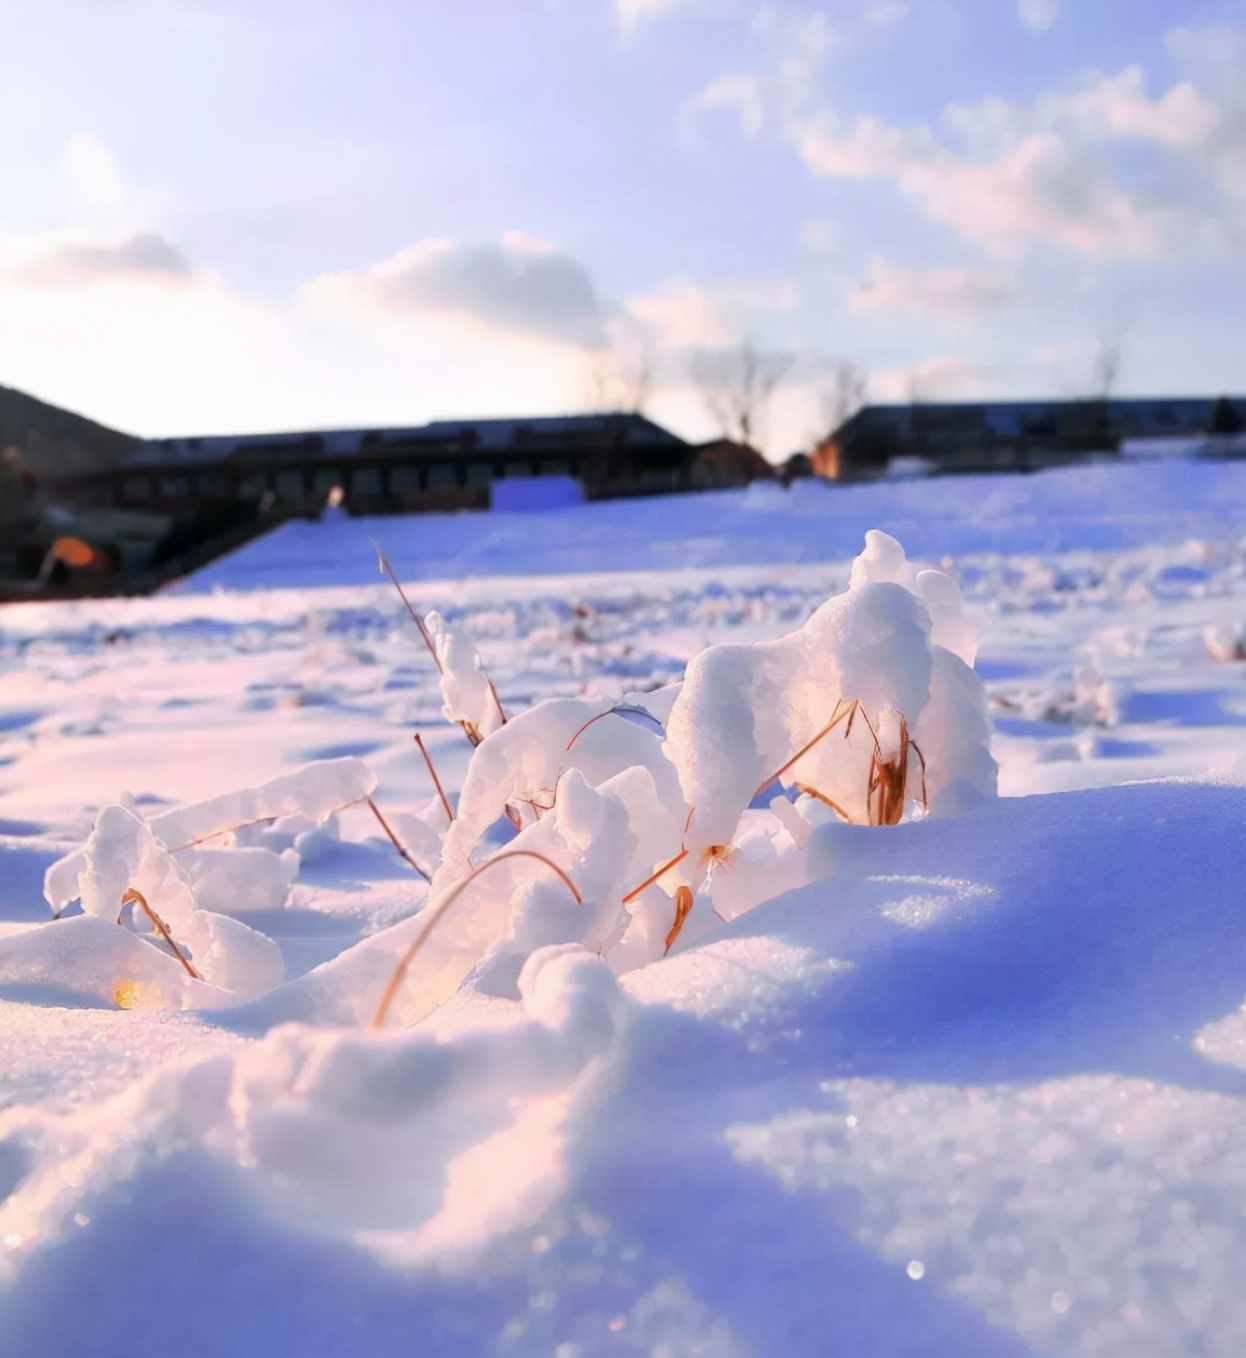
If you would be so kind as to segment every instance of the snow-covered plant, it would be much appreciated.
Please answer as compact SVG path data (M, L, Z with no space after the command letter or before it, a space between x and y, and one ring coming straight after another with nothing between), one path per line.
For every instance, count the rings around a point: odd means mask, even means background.
M349 804L370 807L395 849L430 883L420 913L335 958L326 988L339 998L349 975L368 988L390 975L371 1012L375 1023L418 1021L462 986L515 1000L526 960L543 948L573 946L600 956L616 974L644 965L809 877L814 831L830 822L887 828L914 814L957 815L996 794L984 687L972 669L977 637L956 582L944 572L915 569L896 540L872 530L844 592L826 601L797 630L775 640L709 646L689 663L682 683L612 705L570 698L543 701L509 719L469 637L435 613L418 614L381 557L437 667L445 717L464 730L474 748L456 801L447 794L421 738L415 737L438 794L424 806L382 817L372 798L376 776L357 758L322 761L248 789L144 818L134 807L105 806L87 843L49 869L44 893L56 911L78 898L85 914L127 923L185 972L186 983L246 999L280 983L281 954L273 942L231 916L283 905L302 858L333 844L321 826ZM314 976L298 993L316 992Z
M773 641L710 646L690 662L682 686L653 709L669 710L663 736L607 707L572 699L546 700L495 729L474 752L433 879L423 925L409 946L376 1015L416 1021L470 977L476 989L511 996L524 958L540 946L574 942L601 954L618 972L657 959L674 945L806 879L806 846L814 826L828 818L864 825L891 826L915 809L931 815L956 815L997 794L984 689L972 668L977 636L955 580L941 571L915 570L894 538L871 531L844 593L826 602L797 631ZM487 854L490 829L507 812L520 831L509 852Z
M237 831L263 823L286 823L294 839L348 805L369 801L377 779L370 769L356 758L316 762L262 784L144 818L131 806L112 804L101 808L86 843L47 868L43 894L57 916L78 899L84 914L122 924L128 919L158 947L170 952L190 977L246 1000L281 983L285 967L279 946L266 936L231 916L239 911L280 908L299 867L298 850L236 845ZM130 978L118 977L118 998L133 1005L144 998L126 987Z
M683 845L688 857L677 869L694 889L731 844L745 811L757 793L774 781L822 801L846 821L865 824L895 824L908 804L919 800L934 814L947 814L995 794L996 766L989 752L989 730L982 687L971 668L976 640L954 580L938 571L915 572L895 539L871 530L864 553L854 562L848 591L827 601L795 633L771 642L710 647L691 661L669 720L666 747L690 810Z
M507 722L507 717L496 689L470 636L465 630L449 624L436 611L423 616L413 607L387 558L377 547L378 563L381 571L389 577L434 661L438 670L443 701L443 717L461 728L475 747L486 737Z

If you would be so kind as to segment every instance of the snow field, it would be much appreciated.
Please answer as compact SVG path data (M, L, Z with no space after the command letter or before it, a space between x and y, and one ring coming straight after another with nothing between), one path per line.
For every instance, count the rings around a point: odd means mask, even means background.
M0 649L0 1353L371 1353L506 1354L1241 1354L1246 1320L1232 1271L1246 1225L1240 1106L1245 1087L1246 666L1216 640L1246 622L1246 560L1232 466L1185 466L1103 497L1093 535L1086 530L1091 468L1064 519L1048 504L1053 551L974 552L976 527L943 536L923 569L878 535L854 564L735 565L566 580L503 578L407 588L433 620L440 675L390 585L335 584L5 612ZM198 973L193 978L135 903L114 923L128 888L140 889ZM413 942L419 945L380 1030L368 1028L388 979ZM410 734L420 729L457 812L449 823ZM429 877L403 864L365 804L369 796ZM900 788L899 825L869 788L886 770ZM636 505L631 529L659 550L654 508ZM800 503L752 509L804 532ZM242 553L229 567L249 588L268 567ZM681 887L693 902L664 961ZM500 727L479 655L511 720ZM384 542L404 581L422 573Z

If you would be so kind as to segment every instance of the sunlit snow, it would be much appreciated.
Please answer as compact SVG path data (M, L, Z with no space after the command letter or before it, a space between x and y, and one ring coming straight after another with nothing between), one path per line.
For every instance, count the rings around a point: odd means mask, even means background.
M1246 1228L1246 463L1174 461L886 486L797 486L487 514L292 523L155 598L7 607L0 615L0 1355L279 1355L724 1358L994 1358L1246 1354L1246 1311L1237 1277ZM392 584L376 571L376 542L429 625L434 660ZM415 733L419 732L456 814L449 820ZM899 788L882 814L880 777Z

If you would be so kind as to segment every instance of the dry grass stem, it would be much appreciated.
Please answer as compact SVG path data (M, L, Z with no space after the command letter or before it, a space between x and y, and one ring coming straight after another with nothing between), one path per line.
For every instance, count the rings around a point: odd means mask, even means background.
M414 741L420 750L449 821L454 821L454 813L434 765L431 756L424 743L421 735L417 732L414 736Z
M797 790L819 801L830 808L846 822L851 823L853 818L838 804L812 786L801 783L795 785Z
M688 849L682 849L679 853L659 868L635 888L622 898L622 903L626 905L638 896L684 859L688 853Z
M278 818L274 816L262 816L217 829L168 850L171 854L185 851L241 829L271 822ZM368 798L358 798L333 808L325 814L325 818L360 804Z
M878 734L863 710L862 716L870 732L875 747L871 761L867 798L869 824L877 826L898 824L902 817L908 796L909 758L910 750L917 755L921 769L921 791L920 798L923 808L927 808L926 763L920 749L912 739L907 722L903 715L899 716L900 736L898 752L890 759L883 759Z
M378 563L382 571L387 575L416 626L440 674L444 674L444 667L437 653L436 647L423 616L411 604L392 567L377 543L373 542L372 546L377 553ZM483 739L478 727L470 721L461 720L456 723L461 727L474 747L479 745ZM503 726L507 721L507 716L493 680L486 674L485 678Z
M612 708L597 714L582 725L574 734L568 742L566 746L566 751L570 751L572 747L581 736L593 725L605 717L615 714L615 709Z
M439 672L445 673L434 643L422 616L409 601L392 567L377 543L372 544L377 553L378 563L382 571L387 575L416 626Z
M427 882L431 882L431 875L418 864L398 838L370 796L364 800L393 846L402 858Z
M148 903L141 893L130 887L122 897L122 910L128 904L134 903L140 906L147 915L154 927L177 959L192 979L197 980L203 979L173 939L166 925Z
M577 904L584 904L580 892L566 872L545 855L533 850L515 849L502 851L480 865L466 878L455 886L451 891L430 913L424 928L411 943L394 970L372 1020L372 1027L383 1027L389 1009L412 963L438 923L469 886L486 870L509 859L528 858L537 860L556 874L570 890Z
M691 890L687 885L682 885L676 890L675 901L675 915L673 924L665 939L664 957L668 953L680 934L685 921L693 906L694 898Z
M626 705L612 707L592 717L578 729L567 744L566 748L568 752L579 738L593 725L605 717L612 715L622 716L626 721L626 713L631 712L645 717L654 722L660 732L665 736L665 731L661 723L643 708Z
M755 798L771 783L778 779L802 758L843 721L847 719L848 725L845 731L845 740L850 733L852 722L859 705L856 699L848 699L841 697L836 705L830 722L773 774L762 782L753 794Z

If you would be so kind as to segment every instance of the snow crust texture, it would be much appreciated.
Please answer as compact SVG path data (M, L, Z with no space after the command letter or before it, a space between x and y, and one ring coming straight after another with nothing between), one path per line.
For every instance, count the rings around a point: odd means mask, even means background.
M817 564L805 538L877 506L876 490L685 499L676 568L595 581L485 580L428 589L430 656L389 586L319 587L9 610L0 619L0 1358L75 1355L619 1355L1139 1358L1246 1353L1246 1315L1235 1273L1246 1242L1246 746L1246 666L1232 642L1246 623L1246 529L1232 463L1041 477L929 485L926 517L908 491L895 493L925 560L874 530L855 559ZM689 569L688 527L713 501L787 535L811 564ZM1050 546L980 542L1043 498ZM596 523L594 505L549 512L548 551ZM227 567L253 586L278 558L261 542ZM609 508L656 546L660 504ZM421 731L439 786L412 740Z

